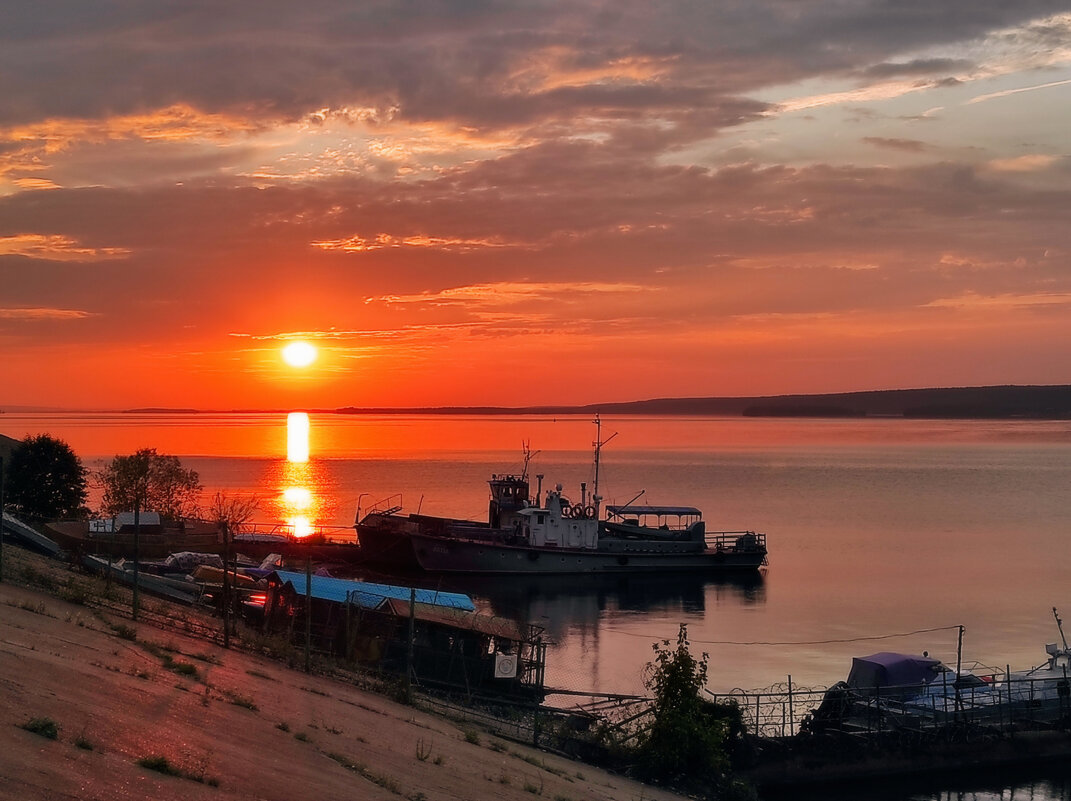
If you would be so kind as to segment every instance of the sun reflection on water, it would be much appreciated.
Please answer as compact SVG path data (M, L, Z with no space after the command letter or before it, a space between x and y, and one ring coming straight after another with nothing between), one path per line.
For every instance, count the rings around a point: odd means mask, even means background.
M281 503L285 520L295 537L307 537L313 533L320 506L320 499L308 488L314 484L312 473L313 469L309 462L310 450L309 445L310 419L308 414L303 412L290 412L287 417L287 461L283 469Z

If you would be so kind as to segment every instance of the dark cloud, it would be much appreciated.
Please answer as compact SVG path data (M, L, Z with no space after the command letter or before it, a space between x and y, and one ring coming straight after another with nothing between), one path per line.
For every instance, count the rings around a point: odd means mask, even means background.
M876 147L914 153L920 153L925 151L930 147L925 143L918 140L877 137L863 137L863 141Z
M906 62L887 62L871 65L865 68L861 74L867 77L884 79L908 76L910 77L923 76L942 75L951 72L968 70L976 66L969 61L957 59L940 58L942 59L917 59ZM946 80L955 81L955 78Z
M722 106L726 99L766 84L799 80L826 72L858 70L937 70L939 62L876 63L907 48L957 41L1067 7L1065 2L900 3L889 0L802 4L783 0L711 3L626 0L565 4L554 2L351 2L320 0L298 4L276 0L140 4L114 0L89 4L71 0L9 8L0 37L0 122L23 123L50 117L97 118L184 103L208 111L223 111L290 121L327 106L398 107L408 119L455 120L467 125L494 127L581 113L619 115L672 108L679 114ZM574 89L517 85L548 59L557 59L549 71L596 70L630 59L649 59L660 67L657 75L620 85L581 79ZM713 124L728 122L715 114Z

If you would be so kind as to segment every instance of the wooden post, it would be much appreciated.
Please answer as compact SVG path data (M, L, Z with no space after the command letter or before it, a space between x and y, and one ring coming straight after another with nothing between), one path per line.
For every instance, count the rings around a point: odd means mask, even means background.
M347 591L346 596L345 616L344 625L344 638L343 653L344 659L349 660L351 655L351 600L352 592Z
M788 676L788 693L789 715L789 736L794 736L794 715L793 694L792 679L790 673Z
M3 521L4 499L4 461L2 456L0 456L0 583L2 583L3 577Z
M962 646L964 630L964 626L960 625L958 629L957 659L956 678L954 683L955 705L955 718L959 719L962 708L962 701L960 691L959 680L962 661Z
M1010 667L1010 663L1006 663L1006 678L1008 701L1008 732L1010 736L1014 736L1014 725L1012 725L1013 716L1012 707L1011 678Z
M224 630L223 635L223 648L229 648L230 640L230 592L228 571L230 558L229 548L228 524L225 520L221 522L223 538L223 565L224 569L222 591L222 613Z
M412 695L412 679L414 668L415 628L415 588L411 588L410 599L408 640L407 657L406 684L406 694L407 700L411 701Z
M307 544L306 557L306 586L305 609L305 658L304 669L307 674L311 671L311 623L312 617L311 600L312 596L311 591L311 544Z
M132 618L135 623L138 619L139 607L139 563L140 555L139 551L140 533L140 499L135 493L134 516L134 557L132 611Z

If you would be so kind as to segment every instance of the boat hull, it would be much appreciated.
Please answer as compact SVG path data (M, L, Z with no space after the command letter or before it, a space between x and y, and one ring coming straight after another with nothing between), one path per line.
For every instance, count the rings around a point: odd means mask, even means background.
M546 548L501 544L487 541L445 538L413 533L411 537L414 556L422 569L431 573L508 574L548 575L558 574L672 572L696 572L715 575L732 572L755 572L766 562L765 549L746 551L708 550L698 552L676 548L667 549L651 543L601 542L598 549Z

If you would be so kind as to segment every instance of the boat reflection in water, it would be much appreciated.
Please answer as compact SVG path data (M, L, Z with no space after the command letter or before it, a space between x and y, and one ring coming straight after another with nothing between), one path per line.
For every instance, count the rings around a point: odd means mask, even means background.
M760 605L765 604L765 579L762 573L712 577L690 574L659 575L643 574L616 574L588 575L579 580L574 576L530 576L496 577L488 576L444 577L435 585L447 589L467 593L485 603L495 615L543 626L551 639L560 639L571 633L596 630L605 625L608 617L649 615L655 618L702 616L709 604Z

